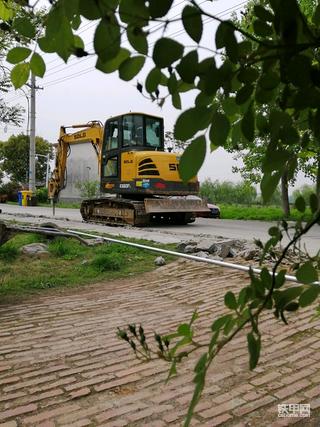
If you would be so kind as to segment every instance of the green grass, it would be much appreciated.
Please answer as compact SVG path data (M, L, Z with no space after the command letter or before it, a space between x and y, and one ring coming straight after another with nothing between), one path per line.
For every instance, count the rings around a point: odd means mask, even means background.
M132 276L155 269L154 260L157 255L150 251L118 244L108 243L90 247L82 245L77 240L59 238L47 241L44 237L34 234L21 234L16 236L0 248L0 302L10 302L21 299L21 297L54 288L66 288L104 281L108 282L117 278ZM47 242L49 247L49 255L45 258L39 259L20 254L20 247L33 242ZM172 245L155 245L159 247L163 247L172 249ZM173 261L174 257L165 256L167 262ZM151 245L150 243L142 242Z
M251 207L240 205L223 205L219 205L221 212L221 218L224 219L252 220L278 221L284 219L283 212L280 207L270 206L249 206ZM297 220L303 218L304 220L308 220L311 218L311 214L310 210L307 210L305 215L302 215L298 210L291 208L291 214L289 220Z

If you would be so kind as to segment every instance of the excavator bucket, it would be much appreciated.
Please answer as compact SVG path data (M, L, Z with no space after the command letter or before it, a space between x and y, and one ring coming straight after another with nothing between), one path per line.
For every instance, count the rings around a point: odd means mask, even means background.
M183 212L188 213L207 212L210 210L207 206L206 202L200 199L190 199L175 197L177 198L152 198L144 200L145 208L147 214L164 213L176 213Z

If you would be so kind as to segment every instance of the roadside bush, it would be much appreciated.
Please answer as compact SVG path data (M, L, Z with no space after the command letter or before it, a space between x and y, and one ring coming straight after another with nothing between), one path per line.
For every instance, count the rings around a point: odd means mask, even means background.
M91 266L96 270L100 272L109 271L111 270L114 271L120 270L124 263L122 258L120 258L117 254L113 253L107 254L106 252L105 254L101 253L101 254L96 255L91 262Z
M81 197L86 198L93 198L98 196L99 194L100 183L97 181L84 181L82 182L77 182L75 186L80 192Z
M47 203L48 199L48 189L46 188L47 187L37 188L36 193L37 201L40 203Z
M257 194L256 190L254 186L248 183L244 182L235 183L227 181L220 182L216 180L212 182L209 178L201 184L200 189L200 196L207 199L213 203L238 204L243 204L247 205L254 204L256 201Z

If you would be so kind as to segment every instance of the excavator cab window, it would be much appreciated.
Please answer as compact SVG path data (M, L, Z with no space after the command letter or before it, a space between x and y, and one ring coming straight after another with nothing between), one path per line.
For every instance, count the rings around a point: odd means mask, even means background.
M149 146L156 148L160 148L161 146L161 136L160 125L160 121L156 119L147 117L146 120L146 145Z
M106 145L106 149L108 150L117 149L119 146L119 125L118 120L114 120L109 122L107 128Z
M106 177L117 177L118 175L118 156L115 156L108 159L104 167L104 174L102 174Z
M144 146L144 136L143 117L139 115L127 115L123 117L123 147L138 146Z

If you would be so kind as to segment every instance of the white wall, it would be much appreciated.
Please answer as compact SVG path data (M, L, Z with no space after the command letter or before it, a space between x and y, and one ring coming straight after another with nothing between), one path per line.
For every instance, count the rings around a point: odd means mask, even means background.
M65 189L60 192L60 200L65 201L76 201L81 199L80 193L76 186L77 182L92 181L99 181L98 158L94 149L91 143L86 142L84 143L79 143L70 145L71 151L67 161L67 184Z

